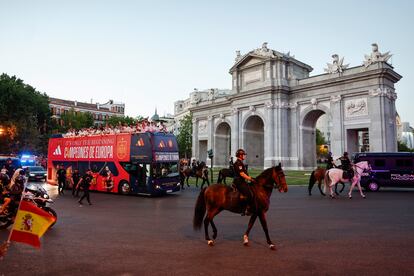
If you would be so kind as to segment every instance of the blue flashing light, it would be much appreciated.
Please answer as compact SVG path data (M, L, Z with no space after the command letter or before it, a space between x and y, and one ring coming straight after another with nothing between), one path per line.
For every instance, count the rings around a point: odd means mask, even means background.
M21 159L28 159L32 157L31 155L23 154L21 157Z

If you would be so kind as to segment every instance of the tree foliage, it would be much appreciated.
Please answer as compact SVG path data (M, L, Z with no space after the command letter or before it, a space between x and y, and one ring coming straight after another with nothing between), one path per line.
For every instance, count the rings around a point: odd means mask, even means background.
M409 148L406 144L407 143L401 142L403 141L398 141L397 143L398 147L398 151L401 152L413 152L414 150Z
M112 126L116 126L121 124L132 125L136 124L139 121L143 120L143 117L141 116L134 118L127 116L123 117L113 116L107 120L107 124Z
M71 128L76 129L88 128L94 126L94 120L93 115L89 112L77 112L72 108L68 111L61 115L61 119L63 122L63 124L60 130L60 132L64 132Z
M3 73L0 77L0 126L3 130L0 139L0 153L18 153L28 151L37 153L46 152L48 136L48 131L47 127L50 122L49 100L48 96L37 91L31 86L26 84L15 76L11 77Z
M189 114L182 119L181 119L179 124L180 126L179 133L177 136L177 140L179 148L179 153L181 158L186 158L191 157L192 151L192 135L193 131L192 126L192 116L193 115Z

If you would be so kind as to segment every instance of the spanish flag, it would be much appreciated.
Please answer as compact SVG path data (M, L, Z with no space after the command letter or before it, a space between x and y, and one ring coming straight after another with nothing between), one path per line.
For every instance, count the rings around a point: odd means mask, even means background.
M40 238L47 230L56 220L56 218L47 212L29 202L22 200L18 211L15 220L15 222L11 231L10 238L11 241L26 243L35 247L40 248Z

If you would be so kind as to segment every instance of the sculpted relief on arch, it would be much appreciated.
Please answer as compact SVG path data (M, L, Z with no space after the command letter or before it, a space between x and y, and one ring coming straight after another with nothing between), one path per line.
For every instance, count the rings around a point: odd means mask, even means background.
M360 116L364 116L368 115L368 105L367 98L359 98L357 99L352 99L346 100L344 104L345 110L345 116L348 118L356 117Z

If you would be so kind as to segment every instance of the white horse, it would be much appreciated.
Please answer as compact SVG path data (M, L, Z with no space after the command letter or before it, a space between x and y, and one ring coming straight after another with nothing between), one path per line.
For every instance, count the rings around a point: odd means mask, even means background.
M330 189L330 195L333 199L335 197L333 191L332 187L336 185L339 182L351 182L351 186L348 195L350 200L352 197L352 191L356 184L357 185L361 196L366 199L366 197L362 191L360 183L361 176L364 171L371 170L371 167L367 161L362 161L353 165L354 175L352 179L343 179L343 170L335 168L329 169L325 174L325 189L328 188Z

